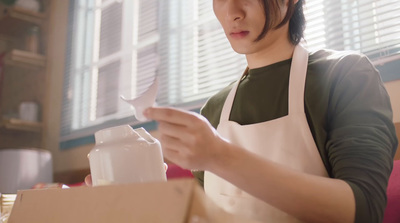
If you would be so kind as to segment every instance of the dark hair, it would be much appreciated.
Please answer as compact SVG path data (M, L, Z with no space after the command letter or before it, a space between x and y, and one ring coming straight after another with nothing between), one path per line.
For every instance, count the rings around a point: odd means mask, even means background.
M283 0L260 0L261 3L264 9L265 15L265 24L263 29L261 33L255 41L258 41L265 37L267 33L271 28L275 29L279 28L289 22L289 38L292 43L296 45L300 42L304 35L303 35L305 27L305 19L303 11L303 4L305 0L299 0L295 5L293 0L289 0L288 5L288 9L286 14L282 21L274 27L271 27L278 22L276 21L279 17L280 9L280 5Z

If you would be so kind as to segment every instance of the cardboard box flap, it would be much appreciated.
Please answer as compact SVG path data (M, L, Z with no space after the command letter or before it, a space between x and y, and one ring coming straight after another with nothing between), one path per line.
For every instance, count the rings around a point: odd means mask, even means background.
M193 187L193 195L190 210L189 210L187 222L190 223L261 223L258 221L249 219L229 213L225 211L214 203L211 199L206 196L203 190L200 186Z
M195 181L191 180L174 180L163 183L150 183L93 187L84 187L65 189L55 189L19 191L10 216L9 223L57 223L105 223L116 222L120 223L129 222L161 222L182 223L186 222L188 210L191 205L194 188L197 186Z

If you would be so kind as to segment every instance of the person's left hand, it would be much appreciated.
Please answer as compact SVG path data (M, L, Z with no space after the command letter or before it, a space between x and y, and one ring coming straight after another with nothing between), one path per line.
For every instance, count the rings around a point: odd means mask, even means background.
M182 167L187 169L208 170L218 156L226 142L219 136L217 132L204 117L196 113L173 108L159 107L152 107L145 110L144 115L148 118L159 122L158 130L160 134L160 140L164 156L171 161Z

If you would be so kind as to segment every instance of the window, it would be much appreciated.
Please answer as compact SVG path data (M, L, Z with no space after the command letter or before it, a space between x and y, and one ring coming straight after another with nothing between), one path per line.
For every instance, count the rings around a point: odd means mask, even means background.
M71 0L70 4L69 37L65 77L61 134L62 140L66 140L91 134L96 130L104 127L104 123L108 123L128 117L132 114L129 106L119 99L120 95L128 97L133 97L145 90L146 85L150 85L151 77L155 75L157 61L159 36L158 28L159 24L159 5L161 1L155 0Z
M397 0L307 0L305 10L307 22L307 27L305 35L310 49L327 48L339 50L353 50L361 52L369 56L375 65L383 64L400 58L399 56L400 50L400 2Z
M236 80L243 71L246 65L244 57L233 52L212 10L212 0L192 0L188 1L174 0L71 0L70 6L69 37L65 75L61 140L66 141L91 134L99 129L120 124L140 124L132 116L132 109L120 99L120 95L130 98L139 95L149 86L156 75L160 78L160 87L156 104L192 109L201 107L205 100L232 81ZM340 50L354 50L362 52L369 56L376 65L385 65L399 58L400 40L400 4L398 0L307 0L305 11L307 21L306 40L309 49L330 48Z

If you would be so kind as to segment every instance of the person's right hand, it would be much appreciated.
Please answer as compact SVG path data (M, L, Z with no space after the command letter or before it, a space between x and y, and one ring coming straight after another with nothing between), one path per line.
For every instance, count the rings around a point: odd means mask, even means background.
M147 118L158 122L158 132L163 154L167 159L185 169L200 170L205 170L212 171L221 161L226 159L226 154L228 151L232 151L233 145L221 137L213 126L209 123L207 119L199 114L181 109L166 107L149 107L144 112L144 114Z

